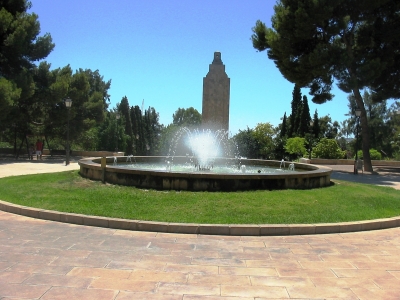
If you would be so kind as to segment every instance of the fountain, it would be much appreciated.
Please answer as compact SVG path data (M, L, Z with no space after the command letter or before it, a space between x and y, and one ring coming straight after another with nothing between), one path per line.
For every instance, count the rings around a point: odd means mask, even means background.
M228 135L225 131L193 130L183 127L177 132L172 140L168 156L142 156L112 157L104 158L108 165L101 163L101 158L79 160L81 176L97 180L104 180L110 183L163 190L219 191L230 191L260 189L302 189L329 186L332 169L313 165L289 162L287 170L285 161L276 161L256 159L248 159L232 154L232 149L228 139Z
M197 130L199 129L191 130L186 127L182 127L177 132L171 142L167 158L173 166L175 157L180 156L187 156L196 171L212 171L215 160L219 157L230 157L230 149L228 139L228 133L223 130L212 131L210 130Z
M284 169L285 167L285 161L283 158L280 164L280 169Z
M126 163L129 164L133 164L132 157L134 160L134 156L133 155L129 155L128 157L127 155Z

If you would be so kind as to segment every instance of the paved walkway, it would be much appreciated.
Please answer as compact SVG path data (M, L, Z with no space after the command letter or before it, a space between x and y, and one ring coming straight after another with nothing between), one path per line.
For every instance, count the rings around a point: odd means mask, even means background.
M350 181L368 184L372 184L392 187L396 189L400 190L400 167L382 167L378 166L374 167L374 173L368 172L363 173L359 170L359 174L355 175L353 173L353 165L326 165L334 170L330 179L336 180L334 179L341 180Z
M198 300L327 299L400 299L400 228L352 233L294 236L260 237L217 236L140 232L81 226L29 218L0 211L0 299L155 299ZM43 172L42 162L20 162L11 164L0 162L0 174L17 175L16 169L20 169L20 174L33 173L36 165L37 171ZM52 163L45 161L47 171L58 171L79 167L74 162L68 167L63 166L61 161Z
M25 159L13 160L7 157L0 158L0 178L2 177L24 175L30 174L49 173L65 171L70 170L76 170L80 168L77 162L80 159L76 157L72 157L68 166L65 165L65 158L61 157L57 157L53 158L44 156L42 160L31 160Z

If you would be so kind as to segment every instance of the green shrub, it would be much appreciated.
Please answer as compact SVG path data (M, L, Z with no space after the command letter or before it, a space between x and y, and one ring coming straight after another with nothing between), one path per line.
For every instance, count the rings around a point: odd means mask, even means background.
M400 161L400 152L395 152L393 155L394 160L399 161Z
M294 155L303 156L307 154L307 151L305 147L305 139L303 138L297 137L293 137L295 138L291 138L287 139L285 147L284 147L287 153L294 154Z
M346 154L345 151L342 151L336 141L336 140L332 139L322 138L320 141L313 150L312 153L314 157L328 159L337 159L344 158Z
M6 142L0 142L0 148L12 148L12 145L10 143Z
M382 156L380 152L375 149L370 149L369 151L371 159L372 160L381 160L382 158ZM363 159L363 155L362 150L360 150L357 152L358 156L359 159Z

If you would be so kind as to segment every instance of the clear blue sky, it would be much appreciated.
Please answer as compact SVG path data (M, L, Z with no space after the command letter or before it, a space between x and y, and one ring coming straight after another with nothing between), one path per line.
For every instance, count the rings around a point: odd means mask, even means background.
M32 11L39 15L41 34L50 33L56 46L52 53L45 59L51 64L53 69L70 65L73 70L84 69L99 70L105 81L112 80L110 93L112 109L126 95L131 106L137 105L141 106L144 98L144 107L154 106L160 117L160 123L167 125L171 123L173 113L179 108L195 107L201 114L202 106L202 82L209 69L215 51L220 51L226 72L231 79L230 102L230 132L235 135L239 129L254 128L257 123L269 122L275 126L279 124L284 113L290 114L290 105L294 85L286 80L272 62L268 58L266 52L257 52L251 45L252 28L259 18L269 26L273 10L274 0L167 0L120 0L116 1L104 0L32 0ZM331 102L321 105L313 104L306 88L301 91L308 96L311 116L317 108L320 117L329 114L333 120L342 121L348 111L347 104L347 95L336 88L333 92L335 96Z

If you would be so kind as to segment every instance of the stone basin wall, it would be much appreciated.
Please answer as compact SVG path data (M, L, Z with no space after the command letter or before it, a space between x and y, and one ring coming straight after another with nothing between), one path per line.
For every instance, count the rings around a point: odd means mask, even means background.
M84 177L114 184L162 190L217 191L261 190L262 189L270 190L279 189L307 189L323 187L330 185L330 175L332 171L330 168L298 163L294 163L296 170L302 170L299 172L271 174L232 174L224 173L220 174L208 172L192 172L190 173L180 172L158 171L122 168L113 165L114 157L106 157L102 168L102 158L93 158L79 160L80 170L80 174ZM279 168L281 162L277 161L257 160L246 160L242 162L246 165L261 165ZM165 162L166 157L134 157L136 162ZM174 162L178 163L187 159L186 157L174 157ZM126 162L126 157L117 157L119 163ZM221 162L226 159L216 160L216 163ZM289 163L286 161L286 169Z

